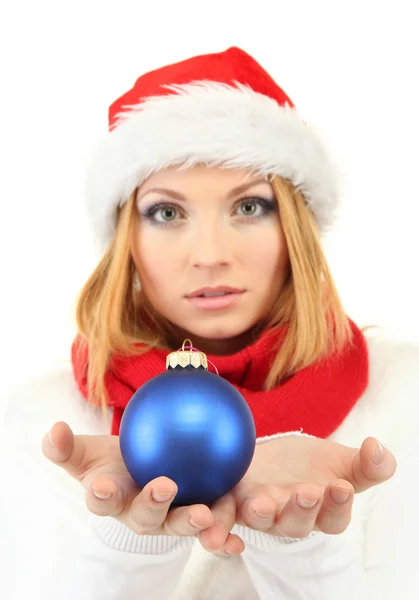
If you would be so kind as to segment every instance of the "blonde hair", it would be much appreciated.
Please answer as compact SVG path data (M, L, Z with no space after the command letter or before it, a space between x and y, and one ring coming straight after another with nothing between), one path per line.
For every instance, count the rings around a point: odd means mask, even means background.
M353 342L352 331L331 275L322 247L319 230L315 217L300 191L288 181L275 175L271 181L278 203L282 226L288 247L290 266L289 276L270 312L256 330L260 332L267 328L288 324L287 334L271 366L263 387L268 391L294 373L334 353L342 351L346 344ZM172 330L169 322L157 313L142 294L134 293L133 282L135 268L131 253L131 241L135 225L135 190L128 200L118 212L115 234L107 250L81 290L76 301L75 319L81 339L80 350L87 347L89 352L87 376L88 400L102 405L105 415L108 401L104 380L109 360L114 353L125 356L142 354L153 348L173 349L168 344Z

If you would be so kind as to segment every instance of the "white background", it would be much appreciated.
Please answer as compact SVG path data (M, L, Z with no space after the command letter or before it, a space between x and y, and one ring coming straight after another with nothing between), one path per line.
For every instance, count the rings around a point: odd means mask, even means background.
M325 250L347 313L360 325L372 323L392 326L401 335L419 340L417 263L419 254L418 229L419 218L417 177L419 154L417 148L419 129L418 40L415 1L333 1L182 2L100 1L22 2L4 3L0 17L1 92L0 97L1 207L0 380L2 385L23 375L40 372L54 361L68 360L74 328L72 317L73 299L97 261L83 213L83 180L86 157L95 141L107 130L107 106L130 88L142 72L198 54L221 51L236 44L254 56L287 92L305 119L319 130L345 175L343 190L344 209L338 226L325 240Z

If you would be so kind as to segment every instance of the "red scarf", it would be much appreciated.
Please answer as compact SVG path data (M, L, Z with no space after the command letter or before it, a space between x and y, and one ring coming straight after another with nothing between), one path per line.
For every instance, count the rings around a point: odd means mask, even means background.
M365 338L357 326L349 319L354 336L354 346L348 346L341 354L332 356L309 366L282 381L276 388L270 391L263 391L262 386L269 370L270 361L277 352L286 332L286 326L266 330L255 343L232 355L226 356L207 355L208 360L215 364L219 373L240 391L248 403L254 416L258 438L283 432L301 430L306 433L324 438L332 434L344 420L368 386L368 352ZM151 378L166 371L167 350L153 349L142 356L112 358L104 380L110 399L110 405L114 407L111 434L118 435L122 414L127 404L137 389ZM82 394L87 398L86 374L87 360L87 351L77 359L75 350L78 338L72 344L72 360L74 376ZM209 370L214 370L209 364Z

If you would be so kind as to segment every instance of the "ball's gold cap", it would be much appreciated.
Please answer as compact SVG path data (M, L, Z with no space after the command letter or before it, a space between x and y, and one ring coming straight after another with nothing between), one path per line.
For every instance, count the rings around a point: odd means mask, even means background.
M193 346L191 339L186 339L182 345L182 349L169 354L166 359L166 370L170 367L173 368L180 366L184 368L190 365L196 368L203 367L208 371L208 365L207 356L202 352L196 350L192 350ZM185 346L188 341L191 349L185 351Z

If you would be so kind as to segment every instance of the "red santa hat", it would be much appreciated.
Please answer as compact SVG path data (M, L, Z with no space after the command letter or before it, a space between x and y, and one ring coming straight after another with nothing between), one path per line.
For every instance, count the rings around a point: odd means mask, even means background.
M335 220L338 207L338 175L319 136L298 114L292 101L265 70L250 56L239 48L232 47L223 52L197 56L144 74L137 79L133 87L109 106L109 131L94 150L88 167L86 185L88 217L101 247L106 248L114 233L116 209L127 201L133 190L153 173L169 166L180 165L184 168L200 163L228 168L247 169L266 176L278 174L292 182L302 193L315 214L321 233L330 229Z

